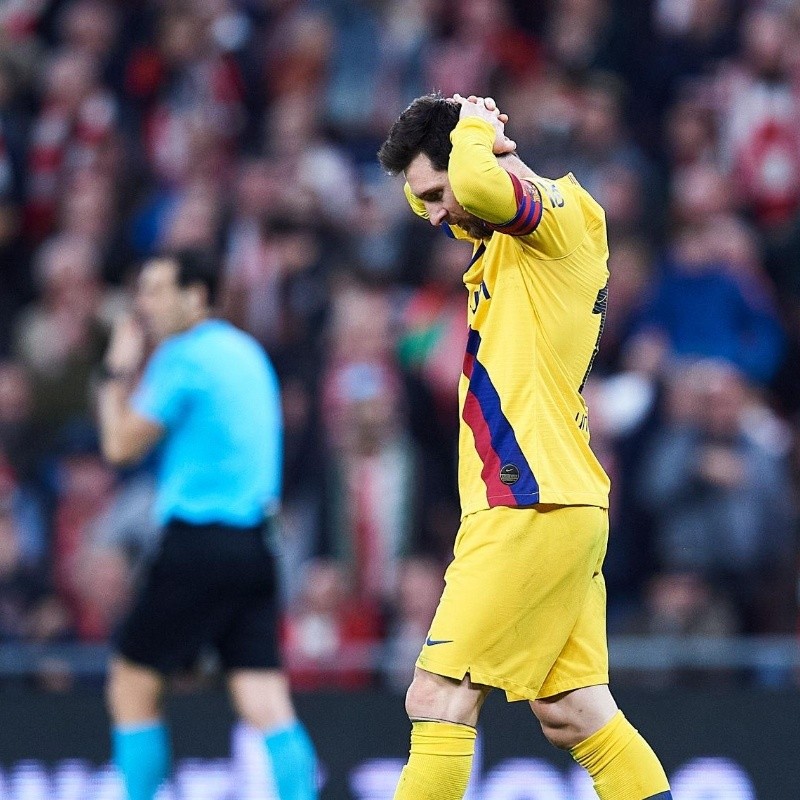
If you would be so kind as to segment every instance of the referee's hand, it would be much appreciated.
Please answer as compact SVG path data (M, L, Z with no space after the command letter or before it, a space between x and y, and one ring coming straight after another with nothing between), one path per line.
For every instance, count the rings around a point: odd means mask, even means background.
M145 354L145 335L143 329L132 315L127 314L118 318L114 324L108 349L104 359L107 370L114 374L135 374L141 365Z

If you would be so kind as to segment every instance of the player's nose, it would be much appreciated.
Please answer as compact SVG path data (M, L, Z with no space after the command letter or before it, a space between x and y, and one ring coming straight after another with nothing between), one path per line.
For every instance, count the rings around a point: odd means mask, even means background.
M442 205L431 207L429 214L429 219L432 225L437 226L444 222L447 216L447 211Z

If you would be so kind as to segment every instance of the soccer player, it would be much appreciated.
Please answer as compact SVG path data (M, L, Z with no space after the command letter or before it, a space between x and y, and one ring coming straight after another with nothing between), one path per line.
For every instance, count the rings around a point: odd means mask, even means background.
M105 361L105 378L98 398L102 446L107 459L120 464L133 461L158 444L161 451L155 511L165 530L159 552L147 571L142 589L119 634L106 692L113 723L113 754L131 800L152 800L169 770L170 754L160 703L167 675L191 664L205 644L215 645L225 671L234 707L241 718L263 732L280 800L311 800L316 797L314 751L308 735L295 716L286 678L278 669L276 567L268 538L280 490L281 432L279 389L272 366L256 341L228 323L211 317L218 278L213 263L200 252L182 251L155 258L145 264L138 281L137 318L124 318L116 325ZM146 337L157 345L137 386L136 379L143 357Z
M671 797L667 778L654 752L618 709L608 687L608 661L605 628L605 587L601 569L607 545L609 480L589 447L588 410L581 395L602 331L607 299L607 237L603 210L571 174L551 181L534 173L513 153L514 145L503 133L506 120L491 98L426 96L416 99L396 120L378 155L389 174L405 174L405 192L413 210L456 238L471 240L475 249L463 277L468 297L468 338L460 385L459 486L463 517L445 587L405 701L412 724L410 755L396 791L395 800L461 800L467 785L480 709L493 686L504 690L508 700L528 700L549 742L568 751L589 773L601 800L666 800Z

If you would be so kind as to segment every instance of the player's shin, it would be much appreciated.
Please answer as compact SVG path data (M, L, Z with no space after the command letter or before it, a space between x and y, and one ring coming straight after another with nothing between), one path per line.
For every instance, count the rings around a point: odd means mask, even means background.
M656 755L636 729L631 725L620 711L603 727L571 750L572 757L588 771L593 780L595 790L601 800L672 800L668 780Z
M467 725L433 721L415 721L412 727L410 754L408 762L404 768L393 800L461 800L466 790L475 749L476 729Z
M142 725L131 725L117 726L113 732L113 760L122 776L126 791L127 800L153 800L159 787L167 778L170 767L170 749L168 736L165 725L159 721Z

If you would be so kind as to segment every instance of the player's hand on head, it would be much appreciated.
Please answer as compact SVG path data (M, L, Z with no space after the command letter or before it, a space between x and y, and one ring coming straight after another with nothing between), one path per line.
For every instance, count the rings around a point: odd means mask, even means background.
M144 331L133 315L127 314L116 319L113 327L108 348L105 357L105 363L109 370L116 373L135 373L142 363L145 351L145 338Z
M496 134L493 149L495 156L514 152L516 148L516 143L505 135L504 128L509 116L500 112L493 98L489 97L485 98L473 95L464 98L459 94L454 94L452 99L460 105L460 120L469 117L477 117L488 121L494 128Z
M471 95L467 98L470 103L478 103L478 101L482 101L487 110L496 114L499 120L505 125L508 121L508 115L500 112L495 100L492 97L480 98L474 95Z

